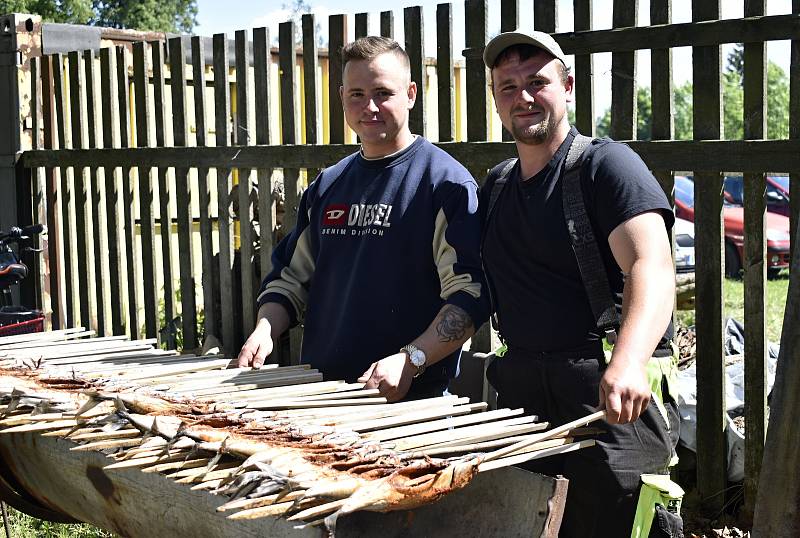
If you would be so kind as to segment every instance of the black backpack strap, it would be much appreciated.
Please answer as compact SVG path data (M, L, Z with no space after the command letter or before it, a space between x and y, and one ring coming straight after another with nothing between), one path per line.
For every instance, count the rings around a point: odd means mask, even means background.
M487 230L490 217L500 195L507 182L511 172L518 160L517 158L510 158L496 165L490 172L486 180L490 182L492 177L496 177L491 185L487 209L484 215L483 229ZM490 321L493 329L497 332L501 342L505 343L501 332L495 304L493 285L484 265L483 267L487 282L487 288L491 309ZM481 251L483 246L481 243Z
M584 150L591 143L592 138L578 134L573 141L567 155L562 178L562 198L565 221L582 279L598 329L604 332L608 341L613 345L620 323L620 318L616 308L608 277L587 212L580 181L580 176Z
M485 223L488 224L490 216L503 189L506 184L511 171L516 164L518 160L517 158L510 158L496 166L490 173L490 176L496 170L500 171L491 187L490 196L487 211L485 215Z

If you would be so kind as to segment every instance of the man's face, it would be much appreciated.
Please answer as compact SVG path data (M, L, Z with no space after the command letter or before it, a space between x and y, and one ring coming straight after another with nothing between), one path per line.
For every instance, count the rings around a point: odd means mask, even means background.
M409 110L413 107L416 96L416 84L410 81L407 67L399 57L392 53L384 53L369 61L365 60L350 61L346 64L343 75L343 85L340 89L346 122L360 138L365 153L386 154L399 149L397 138L401 132L408 129Z
M518 55L512 55L492 70L493 92L497 111L502 123L512 134L515 140L525 144L536 145L547 141L561 122L567 121L567 103L572 101L573 78L569 76L565 84L561 79L562 65L560 61L542 51L524 61L520 61Z

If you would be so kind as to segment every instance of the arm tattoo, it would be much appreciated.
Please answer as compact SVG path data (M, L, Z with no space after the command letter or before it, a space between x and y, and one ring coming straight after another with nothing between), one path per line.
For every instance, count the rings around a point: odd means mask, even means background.
M453 305L447 305L441 312L439 321L436 326L437 333L441 342L451 342L463 339L467 330L473 325L470 317L464 310L457 306Z

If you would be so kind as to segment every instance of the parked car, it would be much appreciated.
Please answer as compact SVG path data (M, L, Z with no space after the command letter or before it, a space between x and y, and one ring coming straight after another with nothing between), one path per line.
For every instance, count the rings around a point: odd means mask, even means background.
M726 202L723 208L725 249L724 251L725 273L727 277L739 277L743 266L744 230L744 213L743 208ZM766 259L768 275L774 277L783 269L789 266L790 227L788 217L776 213L766 212L766 229L765 234L767 253ZM686 176L675 176L675 201L676 217L694 222L694 182Z
M675 236L675 260L676 272L680 273L691 272L695 271L694 228L694 224L687 220L680 218L676 218L673 229Z
M789 176L766 176L766 197L767 211L783 215L788 217L790 212L789 183ZM734 205L742 206L744 197L743 175L729 175L724 177L724 188L726 201Z

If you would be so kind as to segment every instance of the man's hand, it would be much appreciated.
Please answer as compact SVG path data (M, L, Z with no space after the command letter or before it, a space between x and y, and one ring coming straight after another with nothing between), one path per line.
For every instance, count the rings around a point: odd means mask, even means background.
M636 360L627 361L621 360L612 360L600 381L599 388L599 409L607 409L607 422L611 424L623 424L635 421L646 408L650 400L651 394L644 365Z
M237 361L239 367L247 367L260 368L264 364L266 357L270 355L273 350L273 343L270 323L265 319L260 319L255 328L243 346L238 356Z
M406 395L410 387L415 372L415 368L408 359L408 355L404 351L389 356L372 364L368 370L357 380L364 383L366 389L377 388L384 397L390 402L398 401Z

